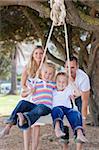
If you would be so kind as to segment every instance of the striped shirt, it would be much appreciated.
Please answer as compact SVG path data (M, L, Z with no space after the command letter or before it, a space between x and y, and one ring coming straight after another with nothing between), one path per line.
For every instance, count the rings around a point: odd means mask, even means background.
M40 79L38 79L35 86L35 90L36 89L32 96L31 101L32 103L39 104L43 104L50 108L52 108L53 93L53 91L55 88L55 82L46 82ZM34 88L33 86L34 82L33 80L31 81L30 82L30 88Z

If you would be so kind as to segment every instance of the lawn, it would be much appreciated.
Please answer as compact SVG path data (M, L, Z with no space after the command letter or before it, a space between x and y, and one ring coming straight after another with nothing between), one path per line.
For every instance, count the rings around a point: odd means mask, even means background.
M18 95L10 95L4 96L0 95L0 116L8 116L11 112L18 102L20 98L20 96Z

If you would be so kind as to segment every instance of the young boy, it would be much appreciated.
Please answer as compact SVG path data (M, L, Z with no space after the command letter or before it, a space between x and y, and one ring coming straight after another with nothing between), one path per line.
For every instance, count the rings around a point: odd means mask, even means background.
M56 90L54 91L53 98L53 102L52 117L55 130L55 133L57 137L62 137L65 135L64 132L63 119L65 114L67 118L74 132L74 133L77 137L77 141L79 141L83 143L85 143L87 140L84 135L83 132L82 122L82 118L81 113L74 109L72 109L70 97L75 93L76 95L76 91L78 95L79 92L77 92L77 89L74 84L72 87L70 83L68 86L68 80L66 75L67 74L63 72L59 72L56 77ZM72 92L74 88L75 92ZM73 82L72 83L73 85Z
M41 116L44 116L49 114L50 112L51 114L52 102L53 94L53 90L55 87L55 82L53 82L53 79L55 75L55 65L51 63L45 63L47 64L43 64L41 71L41 79L36 80L35 91L33 85L34 84L34 80L29 80L28 86L30 87L31 91L34 90L33 95L32 93L31 99L30 101L22 100L19 102L13 111L10 117L7 122L7 124L3 131L0 133L1 137L6 136L4 135L9 134L10 130L13 125L17 124L18 121L17 121L19 117L19 127L22 129L26 129L36 122ZM26 94L23 90L22 96L26 96L31 92L26 90Z

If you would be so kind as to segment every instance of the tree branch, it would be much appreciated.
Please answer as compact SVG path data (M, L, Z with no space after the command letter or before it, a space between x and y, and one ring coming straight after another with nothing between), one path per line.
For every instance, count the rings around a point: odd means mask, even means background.
M90 8L94 7L95 9L95 10L99 11L99 2L96 0L77 0L80 2L85 5L89 6ZM75 1L76 0L74 0L74 1Z
M73 3L74 2L68 1L66 1L67 9L67 15L66 19L67 23L71 24L71 25L79 27L89 31L99 31L99 19L98 18L94 18L90 16L86 15L80 11L77 10L77 7L76 9Z

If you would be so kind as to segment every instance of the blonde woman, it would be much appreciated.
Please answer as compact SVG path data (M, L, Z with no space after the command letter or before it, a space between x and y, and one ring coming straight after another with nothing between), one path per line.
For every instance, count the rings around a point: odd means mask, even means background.
M21 80L22 86L23 89L24 87L25 89L26 85L27 78L35 77L36 73L37 69L38 70L40 63L41 62L44 50L42 47L43 46L36 46L33 51L31 55L31 57L27 65L24 67ZM40 125L35 125L34 127L30 128L27 130L23 132L24 142L24 150L29 150L29 146L31 138L32 135L32 150L37 150L38 145L39 141L40 129Z

